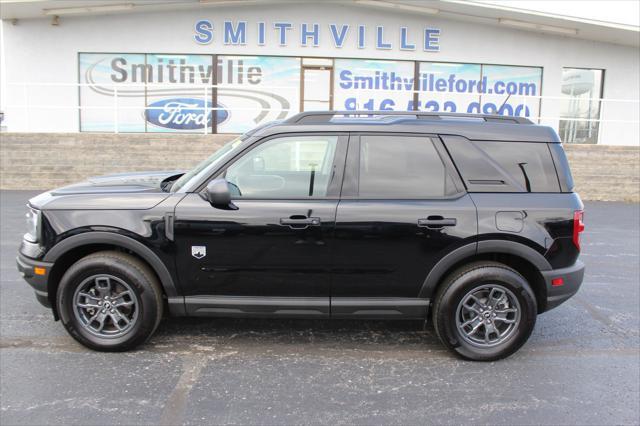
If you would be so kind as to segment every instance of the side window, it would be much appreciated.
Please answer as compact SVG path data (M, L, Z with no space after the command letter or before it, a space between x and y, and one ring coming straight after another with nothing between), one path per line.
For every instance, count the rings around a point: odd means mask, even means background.
M463 137L445 136L444 140L445 144L457 166L470 192L559 192L560 188L553 161L549 148L546 143L526 142L471 141Z
M246 154L228 168L225 177L231 185L234 197L270 199L295 198L316 198L326 196L330 181L333 163L338 140L338 136L292 136L273 139L261 144Z
M360 198L391 198L402 199L440 197L455 193L455 188L430 138L421 136L406 136L390 135L370 136L364 135L360 137L359 188L358 193Z
M529 192L557 192L560 190L558 180L550 151L546 143L484 142L479 146L487 153L511 176L523 187Z

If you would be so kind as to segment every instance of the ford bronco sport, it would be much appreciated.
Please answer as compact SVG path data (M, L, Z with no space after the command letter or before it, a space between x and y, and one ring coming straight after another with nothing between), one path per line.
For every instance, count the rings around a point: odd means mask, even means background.
M584 206L575 191L566 157L555 130L518 117L407 112L328 112L304 112L285 120L264 125L230 142L189 172L154 172L100 177L38 195L28 202L28 227L17 258L18 267L42 304L49 306L73 338L94 350L123 351L147 341L166 312L174 316L405 319L431 319L442 344L466 359L493 360L508 356L521 347L532 333L537 315L556 307L578 291L585 266L578 260Z

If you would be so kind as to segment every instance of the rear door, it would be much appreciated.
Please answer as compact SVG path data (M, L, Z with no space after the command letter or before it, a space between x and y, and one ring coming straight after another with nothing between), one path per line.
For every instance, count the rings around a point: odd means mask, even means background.
M428 135L406 134L363 134L351 134L341 199L337 209L334 266L331 306L332 316L386 316L421 317L426 315L426 301L418 299L421 288L431 268L444 256L456 248L474 241L477 234L476 210L439 139Z

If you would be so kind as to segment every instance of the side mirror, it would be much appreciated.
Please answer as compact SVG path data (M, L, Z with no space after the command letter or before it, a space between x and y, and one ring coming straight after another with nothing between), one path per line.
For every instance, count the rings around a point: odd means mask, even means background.
M225 210L236 210L239 208L233 204L231 200L231 194L229 188L229 184L226 180L221 178L222 179L215 179L208 183L205 193L207 199L213 207Z

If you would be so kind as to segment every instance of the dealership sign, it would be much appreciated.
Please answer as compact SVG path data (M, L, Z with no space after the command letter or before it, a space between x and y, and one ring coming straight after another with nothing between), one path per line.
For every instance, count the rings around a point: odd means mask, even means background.
M145 111L146 121L157 126L171 129L190 130L201 129L212 126L213 105L210 101L205 103L202 99L182 98L172 98L161 100L153 103L148 106ZM226 110L218 105L217 114L217 123L221 124L230 116Z
M427 52L438 52L440 48L440 29L427 26L412 34L406 26L399 26L399 40L391 40L386 32L385 26L379 25L375 26L359 25L352 27L346 24L337 24L333 23L323 26L317 23L305 23L295 24L285 21L275 22L268 26L265 22L260 22L250 25L245 21L221 21L218 26L211 20L203 19L195 22L193 40L199 44L208 44L216 42L220 42L225 45L246 45L250 33L254 33L258 46L264 46L270 38L280 46L289 46L293 44L297 44L302 47L312 46L316 47L320 46L321 41L329 42L338 49L349 44L362 50L372 45L375 49L384 50L398 49L411 51L420 50ZM297 35L293 33L297 28ZM370 44L370 37L374 42Z
M117 130L121 132L193 132L212 131L214 126L220 133L241 133L263 122L282 119L298 111L300 100L300 59L287 57L262 57L162 54L100 53L81 53L79 59L79 72L81 85L80 104L89 107L82 110L80 118L81 131L113 131L116 127L113 117L117 117Z

